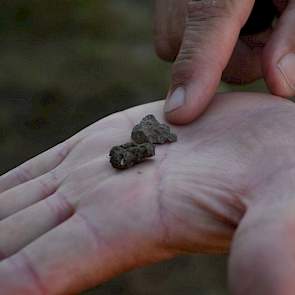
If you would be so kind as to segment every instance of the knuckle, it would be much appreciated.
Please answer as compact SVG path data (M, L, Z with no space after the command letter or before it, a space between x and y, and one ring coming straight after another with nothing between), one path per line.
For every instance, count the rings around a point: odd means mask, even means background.
M157 56L163 60L168 61L174 61L177 55L177 51L176 53L172 46L170 46L170 42L169 41L164 39L165 38L157 38L155 41L155 49Z
M60 191L56 191L54 197L49 198L45 199L45 203L49 209L52 213L53 216L57 223L60 223L66 220L70 216L74 214L75 210L75 209L72 203L70 202L69 197Z
M54 193L57 189L60 181L55 170L53 170L49 172L43 177L40 177L38 180L42 196L47 197Z
M221 1L217 0L201 0L199 1L190 1L188 4L188 10L184 36L182 46L172 69L174 82L177 84L181 84L186 81L192 78L195 68L199 61L207 60L209 56L208 49L212 46L212 42L216 39L216 35L219 34L221 27L225 22L228 23L230 16L231 20L234 13L236 0L225 0ZM218 59L214 59L216 63L215 67L222 72L223 64L219 63ZM205 63L213 63L213 60L209 60Z
M186 81L190 80L193 74L193 65L192 67L193 59L193 52L190 52L190 49L183 49L182 48L181 53L175 62L172 68L172 84L175 85L181 85L185 83Z
M53 189L51 185L51 184L46 181L44 181L41 179L37 181L39 182L38 183L40 188L40 192L42 196L42 198L44 198L50 196L54 190Z
M216 0L202 0L198 1L191 1L188 5L188 21L196 21L198 22L203 21L207 22L208 21L212 21L212 19L227 18L232 16L234 12L235 2L236 1L230 0L226 0L222 1Z

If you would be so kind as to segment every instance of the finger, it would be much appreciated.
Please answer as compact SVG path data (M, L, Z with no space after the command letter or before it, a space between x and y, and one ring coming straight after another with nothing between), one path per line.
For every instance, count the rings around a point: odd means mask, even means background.
M273 30L269 29L263 32L254 35L244 36L240 37L237 43L231 58L222 75L222 80L226 82L238 84L250 83L262 77L261 58L263 49L271 34Z
M264 49L263 56L263 71L266 82L271 92L276 95L286 97L290 97L295 95L295 1L293 0L288 2L289 3L284 12L278 21L271 38Z
M60 225L33 242L27 247L13 256L8 258L0 263L0 272L1 292L8 295L17 294L78 294L77 290L83 289L83 283L88 284L92 280L94 275L93 266L100 257L101 253L97 253L96 249L100 243L102 244L94 234L87 224L75 216ZM96 269L96 275L100 272Z
M77 138L70 138L70 139L56 146L41 154L13 169L8 172L0 177L0 193L22 183L26 182L46 173L51 170L58 166L65 158L70 152L77 142Z
M2 257L6 257L14 253L27 245L32 241L59 224L72 215L75 208L83 197L88 193L102 185L105 181L109 180L110 176L114 174L106 160L101 158L86 164L80 167L71 174L71 178L67 181L67 185L60 188L51 195L43 200L39 197L40 201L28 207L26 203L26 208L15 213L0 221L0 230L1 234L0 245L0 253ZM4 203L0 203L0 208L7 209L7 203L11 205L10 207L14 212L17 207L19 210L19 205L24 203L22 195L15 199L15 205L8 202ZM33 186L38 186L37 179L21 185L24 192L28 194L26 190ZM37 201L38 196L36 193L35 202ZM45 178L41 181L45 183ZM48 188L49 182L46 183Z
M44 200L14 214L0 222L0 233L1 231L0 248L1 258L8 257L27 245L34 240L59 224L68 218L73 214L74 210L72 206L62 194L58 192Z
M198 117L208 104L215 92L220 81L222 73L228 62L238 39L240 30L249 16L255 0L234 1L222 0L224 1L206 0L199 1L190 1L188 4L188 13L182 45L172 70L172 82L171 89L166 100L165 111L167 119L171 122L179 124L183 124L188 123Z
M262 73L260 60L262 51L262 47L251 48L241 40L239 40L236 46L229 62L222 74L222 81L235 84L243 84L252 82L258 79L258 78L262 77Z
M53 171L46 174L16 186L0 194L0 220L1 220L47 197L54 193L57 189L63 178L59 178L55 172Z
M5 218L38 202L52 195L58 191L64 195L71 195L74 190L75 194L71 196L71 202L75 203L76 199L81 197L82 194L90 187L94 187L110 177L114 172L109 166L108 160L103 157L99 157L94 160L88 162L75 168L68 168L64 167L55 169L41 176L12 188L0 194L0 221ZM60 188L60 186L67 176L67 183Z
M142 214L143 209L152 212L157 204L149 201L145 203L141 197L137 199L138 189L130 191L130 183L126 184L126 178L110 178L104 186L89 192L85 198L79 202L76 212L67 220L38 238L14 255L0 262L0 277L1 293L6 294L76 294L85 289L93 286L122 272L138 266L172 257L171 251L165 249L162 245L162 229L155 228L158 224L157 216L152 217L148 214ZM128 202L131 198L133 202Z
M99 216L97 218L100 222L91 222L89 216L86 216L81 213L75 213L71 218L42 236L13 256L6 259L0 263L0 278L1 292L8 295L13 294L78 294L79 292L92 287L112 277L137 266L146 264L153 259L157 261L164 258L168 258L166 251L158 250L151 260L149 253L150 246L142 236L137 239L136 234L130 229L120 226L111 224ZM95 215L97 210L94 208L92 213ZM139 258L142 256L146 257L143 259Z
M233 295L259 294L260 295L289 295L294 294L295 282L294 283L295 267L295 253L294 249L295 241L294 237L295 221L293 212L294 204L290 204L285 207L280 204L276 204L270 209L263 205L247 213L235 234L231 250L229 266L229 278L230 288Z
M180 48L183 35L185 19L186 15L186 9L188 0L178 1L180 0L155 0L154 25L154 39L155 49L158 56L162 59L168 61L174 61L178 53Z
M6 294L77 294L86 287L90 287L95 284L101 279L100 274L112 269L112 264L116 258L112 256L111 249L107 250L107 246L93 227L79 215L74 215L73 217L38 239L17 254L7 259L0 263L0 272L1 292ZM97 261L106 260L109 262L103 261L100 265Z

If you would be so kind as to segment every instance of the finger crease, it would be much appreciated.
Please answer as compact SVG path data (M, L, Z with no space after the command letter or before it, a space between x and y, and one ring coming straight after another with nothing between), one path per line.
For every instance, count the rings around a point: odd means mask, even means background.
M41 280L40 276L35 268L28 255L23 251L19 253L19 257L21 258L22 265L24 268L25 273L27 273L30 277L33 283L33 284L39 292L38 293L43 295L48 294L47 290ZM19 267L12 259L8 259L14 264L15 267L19 268Z
M28 181L29 180L33 178L32 175L31 170L28 168L24 166L23 167L22 166L20 170L17 169L15 173L19 183L23 183Z
M63 222L67 219L74 214L75 210L73 206L67 200L65 196L59 192L57 192L52 196L45 200L46 204L53 213L56 218L58 224L62 223Z
M88 221L87 217L86 217L80 212L76 212L75 215L76 216L83 222L86 228L90 234L93 238L95 242L97 248L100 249L100 245L103 243L105 244L107 248L111 249L112 248L108 246L108 244L105 239L99 239L100 236L97 227L96 227Z
M45 182L46 181L39 180L39 183L41 187L41 196L42 194L43 198L45 198L49 196L54 193L57 189L57 186L55 185L51 185Z

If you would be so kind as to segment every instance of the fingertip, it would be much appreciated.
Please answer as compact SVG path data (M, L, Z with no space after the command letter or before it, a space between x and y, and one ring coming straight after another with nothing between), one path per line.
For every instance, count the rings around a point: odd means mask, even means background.
M272 36L263 50L262 61L264 77L267 84L271 92L276 95L288 98L295 95L295 54L294 31L295 1L289 1L289 3L281 17L279 19L274 29Z
M168 122L172 124L179 125L184 125L188 124L192 122L198 117L198 112L197 114L193 113L185 107L181 108L171 112L165 112L165 117Z
M154 45L155 51L158 57L163 60L169 62L173 62L175 59L177 54L177 50L171 46L167 40L167 38L162 37L164 36L160 36L156 38L155 37Z
M288 91L289 91L288 96L293 96L295 93L295 53L289 53L285 55L278 61L277 67L281 75L281 79L283 79L284 83L287 87Z
M266 52L263 58L263 67L264 77L267 85L272 94L283 97L287 98L291 97L295 95L295 53L283 53L282 56L276 56L271 52Z
M192 122L200 116L206 108L215 92L217 86L212 88L212 84L209 92L205 91L202 87L199 87L199 82L195 82L190 85L186 87L182 86L177 88L173 91L169 93L165 103L164 109L165 117L167 121L173 124L179 125L183 125L188 124Z

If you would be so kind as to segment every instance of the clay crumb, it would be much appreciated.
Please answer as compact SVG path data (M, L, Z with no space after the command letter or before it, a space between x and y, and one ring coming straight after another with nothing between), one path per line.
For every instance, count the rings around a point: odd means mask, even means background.
M114 146L109 153L111 165L117 169L127 169L133 166L146 160L146 159L155 155L155 148L154 144L160 144L169 143L177 141L177 136L170 131L170 127L164 124L159 123L153 115L149 114L143 118L141 122L134 127L131 134L132 142L117 146Z
M151 157L155 155L155 148L153 144L149 143L138 144L134 143L128 143L118 146L114 146L111 150L109 155L110 157L110 161L113 167L117 169L127 169L139 163L144 161L147 158Z
M146 116L145 116L140 123L135 126L132 131L131 137L133 141L139 144L149 142L153 144L158 144L171 143L177 141L177 136L170 131L170 127L167 125L159 123L154 116L155 115L150 114Z

